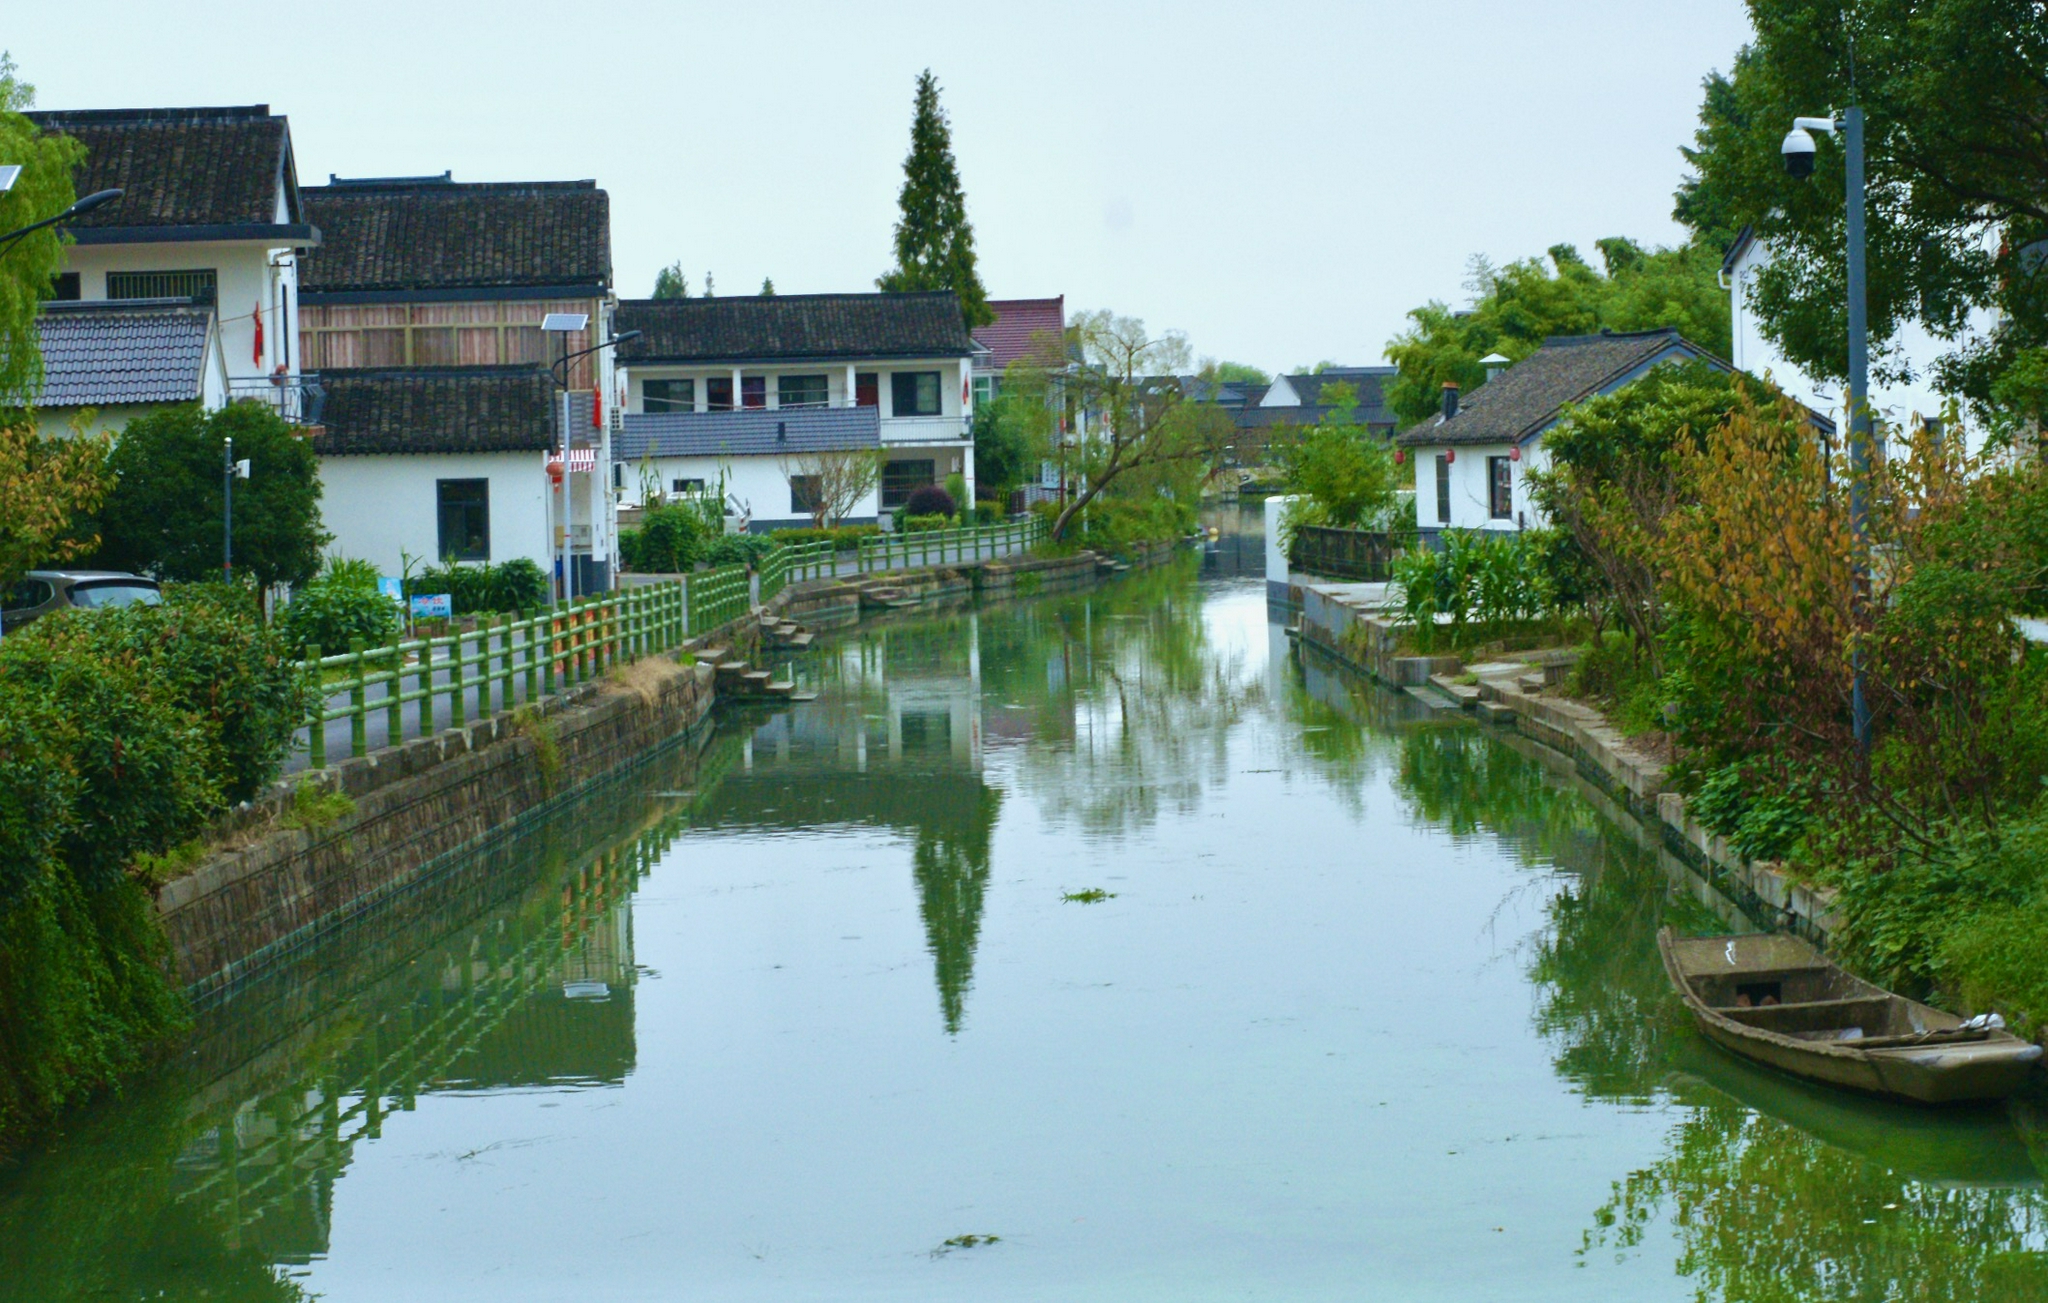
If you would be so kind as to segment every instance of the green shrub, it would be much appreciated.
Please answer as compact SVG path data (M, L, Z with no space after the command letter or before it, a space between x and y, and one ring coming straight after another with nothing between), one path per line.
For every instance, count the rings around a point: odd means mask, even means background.
M1098 551L1115 554L1122 553L1138 546L1183 537L1194 524L1193 510L1170 498L1154 494L1140 497L1099 497L1086 508L1082 526L1082 538L1085 546Z
M406 596L448 594L453 615L535 611L548 603L550 585L546 573L529 558L515 558L500 564L451 564L421 572L405 585Z
M1463 530L1444 532L1442 550L1413 547L1397 556L1391 568L1392 579L1401 589L1405 620L1414 625L1425 648L1433 645L1443 616L1449 616L1453 639L1461 646L1471 625L1491 633L1502 625L1535 621L1551 614L1555 606L1543 563L1545 543L1542 531L1505 531Z
M906 534L944 530L954 527L955 521L951 516L943 514L900 515L896 521L897 532Z
M623 533L621 539L621 556L628 569L641 573L680 573L690 570L704 555L707 531L701 512L684 504L668 504L647 509L637 530L626 531L632 535L630 544Z
M882 530L876 524L858 524L825 528L805 527L780 529L769 532L768 537L778 544L791 545L831 542L840 551L856 549L862 538L878 536Z
M993 500L981 500L975 504L975 524L986 526L1003 523L1004 515L1001 504Z
M953 495L937 485L926 484L913 489L905 500L899 516L910 517L937 515L952 517L958 513L957 502Z
M359 638L371 645L389 643L400 627L402 613L397 603L374 587L367 588L324 575L296 590L274 626L296 655L308 655L314 646L325 656L348 650L352 639Z
M1688 810L1705 828L1728 839L1733 849L1746 860L1783 861L1792 854L1813 824L1814 798L1804 781L1769 775L1756 766L1727 765L1705 776L1688 802Z
M2038 895L2023 904L1990 904L1968 909L1949 921L1936 949L1935 966L1942 979L1967 1009L1978 1010L1996 1007L2013 1016L2024 1032L2031 1035L2048 1026L2048 965L2042 962L2048 951L2048 895Z
M381 577L378 568L372 563L362 558L347 558L337 554L328 556L314 582L325 582L343 586L376 591Z
M703 559L713 568L737 564L755 565L777 545L766 534L727 534L715 539L706 550Z

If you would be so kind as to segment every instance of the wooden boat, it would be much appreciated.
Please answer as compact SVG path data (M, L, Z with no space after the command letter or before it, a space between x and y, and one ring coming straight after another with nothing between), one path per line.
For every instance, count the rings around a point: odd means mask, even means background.
M1874 1095L1923 1103L1943 1103L2004 1098L2019 1087L2043 1055L2042 1048L1997 1026L1961 1018L1877 988L1837 967L1808 943L1790 935L1758 934L1704 938L1677 938L1667 926L1657 940L1666 971L1707 1038L1744 1057L1800 1077Z

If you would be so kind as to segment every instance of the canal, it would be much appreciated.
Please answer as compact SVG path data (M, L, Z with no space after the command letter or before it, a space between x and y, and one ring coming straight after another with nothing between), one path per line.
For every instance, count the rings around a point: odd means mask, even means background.
M1268 610L1261 578L1226 549L1096 591L869 625L828 639L797 668L821 695L780 715L732 713L472 856L201 1015L189 1053L0 1176L0 1299L466 1300L659 1299L2003 1299L2048 1297L2042 1134L2030 1109L1932 1114L1858 1103L1747 1069L1698 1040L1667 996L1652 944L1659 923L1713 930L1716 915L1600 794L1540 753L1296 654Z

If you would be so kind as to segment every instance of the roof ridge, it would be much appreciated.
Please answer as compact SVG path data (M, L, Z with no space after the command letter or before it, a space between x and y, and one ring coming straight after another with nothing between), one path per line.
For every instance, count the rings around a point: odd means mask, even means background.
M285 116L271 113L268 103L234 106L199 106L163 108L26 110L24 114L32 119L86 123L142 122L263 121Z
M1643 339L1666 336L1682 337L1679 327L1660 327L1643 330L1623 332L1604 330L1592 334L1547 336L1539 348L1570 347L1594 343Z
M458 182L444 176L373 178L341 178L331 174L329 184L301 186L301 195L317 195L324 198L348 194L386 194L399 193L440 196L487 191L529 190L572 191L598 191L596 179L516 181L478 181Z
M154 297L154 298L71 300L47 300L39 306L44 313L70 314L111 313L126 311L162 311L179 309L213 311L214 305L211 300L203 301L190 297Z
M930 298L955 297L954 292L949 290L894 292L884 291L827 292L819 293L758 295L738 294L701 297L619 299L620 306L647 307L660 307L741 303L756 304L771 304L810 300L900 300Z
M375 376L417 376L427 378L450 378L536 374L545 374L548 368L540 362L505 364L476 364L449 366L419 366L323 367L318 374L325 376L362 377Z

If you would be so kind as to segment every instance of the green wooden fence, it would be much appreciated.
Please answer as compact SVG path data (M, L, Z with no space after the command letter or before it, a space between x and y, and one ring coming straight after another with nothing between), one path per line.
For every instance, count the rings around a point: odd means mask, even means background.
M1045 539L1047 524L1042 517L1034 516L1000 525L923 531L865 537L859 541L858 570L863 573L953 562L971 562L1029 549Z

